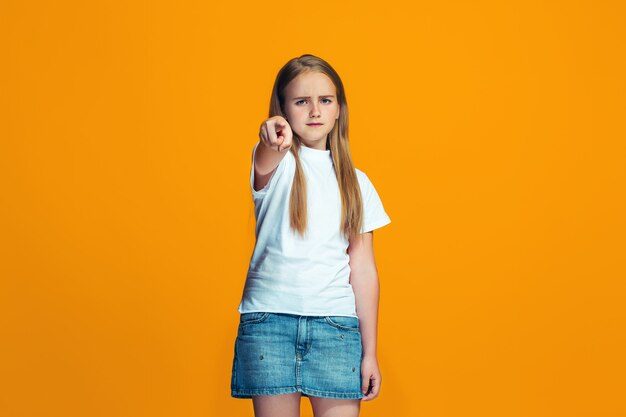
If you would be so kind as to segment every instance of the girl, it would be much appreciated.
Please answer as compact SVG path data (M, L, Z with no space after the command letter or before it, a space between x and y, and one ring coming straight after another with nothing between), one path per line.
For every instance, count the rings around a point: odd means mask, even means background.
M253 147L250 179L256 218L256 242L250 263L242 298L238 309L241 314L235 346L230 394L236 398L252 398L256 417L299 417L301 395L309 397L315 417L358 416L361 401L374 399L380 391L381 378L376 355L379 285L373 250L373 230L390 223L377 192L366 175L353 166L348 144L348 108L342 81L333 68L321 58L306 54L288 61L277 75L271 96L269 117L261 124L258 143Z

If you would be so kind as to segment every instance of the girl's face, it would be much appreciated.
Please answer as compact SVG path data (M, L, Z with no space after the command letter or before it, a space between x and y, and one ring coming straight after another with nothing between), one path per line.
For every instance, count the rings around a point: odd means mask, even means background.
M331 79L323 73L315 71L302 73L292 80L285 88L284 112L291 128L298 136L304 145L316 149L325 150L328 133L332 130L339 116L340 110L336 95L336 89Z

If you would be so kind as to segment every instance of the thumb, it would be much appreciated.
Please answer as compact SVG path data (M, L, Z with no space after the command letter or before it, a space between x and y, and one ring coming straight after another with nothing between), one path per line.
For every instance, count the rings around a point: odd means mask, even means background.
M362 378L361 389L363 394L365 395L368 393L370 386L370 379L369 375L363 375Z

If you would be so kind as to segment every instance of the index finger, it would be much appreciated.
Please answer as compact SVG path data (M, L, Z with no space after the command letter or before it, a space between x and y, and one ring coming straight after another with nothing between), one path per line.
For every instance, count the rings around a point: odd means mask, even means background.
M270 121L272 122L266 124L266 131L268 136L268 140L272 145L276 145L278 140L275 125L276 127L276 121Z

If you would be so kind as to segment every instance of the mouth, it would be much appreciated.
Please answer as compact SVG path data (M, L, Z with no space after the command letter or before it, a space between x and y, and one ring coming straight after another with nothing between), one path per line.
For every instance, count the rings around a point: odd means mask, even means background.
M320 123L307 123L308 126L313 126L313 127L317 126L321 126L324 124Z

